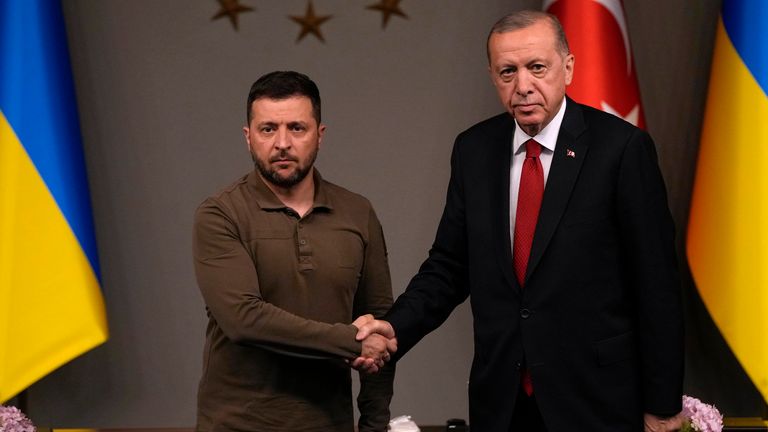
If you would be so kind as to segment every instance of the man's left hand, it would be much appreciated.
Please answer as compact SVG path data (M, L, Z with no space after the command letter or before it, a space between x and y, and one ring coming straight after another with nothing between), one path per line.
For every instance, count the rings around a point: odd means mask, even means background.
M659 417L649 413L644 413L644 432L665 432L678 431L682 428L684 419L682 413L679 413L674 416L666 418Z

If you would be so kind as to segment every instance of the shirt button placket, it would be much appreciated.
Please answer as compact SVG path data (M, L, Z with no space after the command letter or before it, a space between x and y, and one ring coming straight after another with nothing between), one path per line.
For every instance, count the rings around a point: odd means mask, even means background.
M311 257L312 253L311 251L311 247L308 243L303 228L304 228L302 223L297 223L297 236L298 240L299 262L299 269L303 271L310 270L314 268Z

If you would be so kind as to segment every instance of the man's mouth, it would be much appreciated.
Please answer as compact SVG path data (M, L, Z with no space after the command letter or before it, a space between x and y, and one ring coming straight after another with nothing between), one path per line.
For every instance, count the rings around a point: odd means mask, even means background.
M272 158L270 159L270 163L282 163L284 164L290 162L298 162L298 160L294 158L286 157L275 157L277 158Z
M528 112L532 111L538 107L538 104L531 103L529 104L517 104L513 105L514 109L517 110L524 112Z

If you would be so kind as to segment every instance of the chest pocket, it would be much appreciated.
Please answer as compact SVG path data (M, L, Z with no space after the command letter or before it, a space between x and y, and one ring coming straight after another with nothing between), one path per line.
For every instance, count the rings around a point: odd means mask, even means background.
M250 238L244 243L252 260L258 269L261 264L269 264L271 268L276 264L282 262L284 266L290 261L295 254L294 237L293 232L286 230L281 230L271 229L263 230L253 230L250 234Z
M345 269L352 270L358 273L361 272L364 260L365 247L362 239L358 233L349 231L338 231L333 234L333 239L330 239L322 245L323 253L328 253L329 263L334 263L339 267Z

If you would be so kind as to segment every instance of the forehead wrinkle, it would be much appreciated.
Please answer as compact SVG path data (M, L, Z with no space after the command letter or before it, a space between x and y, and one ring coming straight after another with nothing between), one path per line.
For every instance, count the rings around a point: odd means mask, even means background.
M533 51L539 53L539 58L549 58L551 53L560 55L557 49L556 40L551 33L540 32L539 25L548 25L548 23L542 22L537 22L531 26L507 32L494 33L488 41L490 54L496 54L496 56L501 56L505 53L513 53L525 51Z

